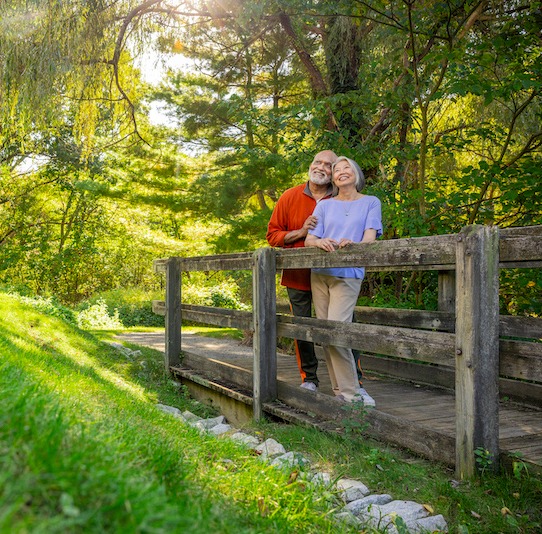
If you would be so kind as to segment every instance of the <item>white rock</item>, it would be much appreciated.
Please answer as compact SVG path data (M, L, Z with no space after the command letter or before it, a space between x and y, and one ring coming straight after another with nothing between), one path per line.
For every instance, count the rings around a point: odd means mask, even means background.
M191 422L198 421L202 419L202 418L198 416L187 410L182 413L182 415L186 421Z
M203 430L209 430L218 425L225 423L225 416L218 416L218 417L206 419L200 419L190 424L194 426Z
M209 429L209 432L214 435L217 436L224 434L228 432L232 429L231 425L223 423L221 423Z
M293 452L287 452L287 453L274 457L271 463L271 465L279 467L292 467L297 466L304 467L310 465L309 460L299 453Z
M393 500L391 496L387 494L372 494L374 495L369 495L363 498L352 501L346 504L345 508L350 511L355 515L358 516L364 512L370 507L374 505L383 505L388 503Z
M231 439L237 442L245 445L250 448L254 448L259 444L259 440L255 437L251 435L241 432L237 432L231 435Z
M286 450L283 445L279 443L275 440L271 438L269 438L255 448L256 451L261 453L261 458L265 460L286 453Z
M342 523L348 525L359 528L361 525L361 521L355 516L352 513L345 511L337 513L334 517L337 521Z
M158 403L156 406L159 409L164 412L169 413L178 418L184 421L186 420L184 419L183 415L179 409L174 407L169 406Z
M428 512L421 504L411 501L394 500L384 505L373 505L359 515L361 519L368 522L372 527L384 529L387 528L393 533L392 527L397 516L401 517L407 524L428 516Z
M359 481L345 478L337 481L336 487L340 492L341 497L345 503L360 499L364 497L370 493L370 491L365 484Z
M436 515L423 518L418 520L407 522L407 526L409 530L412 534L416 534L442 532L448 532L448 526L446 521L442 515Z
M132 350L126 347L120 343L114 342L109 342L109 345L117 350L121 352L126 356L130 356L132 352Z

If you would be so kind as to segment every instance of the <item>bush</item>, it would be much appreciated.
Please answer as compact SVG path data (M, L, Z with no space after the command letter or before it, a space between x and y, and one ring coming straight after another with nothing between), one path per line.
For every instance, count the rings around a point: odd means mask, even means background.
M118 309L114 309L113 315L110 315L107 303L103 299L99 299L96 303L81 311L77 315L77 323L80 328L87 329L116 329L125 328L119 317Z
M138 289L129 289L125 290L112 290L98 294L81 304L80 308L85 308L102 301L106 303L109 309L116 310L118 314L119 319L125 327L137 326L160 327L164 327L165 323L164 317L155 314L152 310L152 300L163 300L164 296L156 292L151 292Z

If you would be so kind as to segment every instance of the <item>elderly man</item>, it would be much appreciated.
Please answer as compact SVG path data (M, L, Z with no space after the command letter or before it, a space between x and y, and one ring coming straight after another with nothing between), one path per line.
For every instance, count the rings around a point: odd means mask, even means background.
M309 168L307 182L289 189L282 194L275 207L268 225L266 238L270 246L288 248L303 247L309 229L315 228L316 220L312 214L317 203L332 196L331 176L332 166L337 158L336 154L330 150L325 150L316 154ZM282 272L281 285L286 286L293 315L304 317L311 317L312 299L309 269L289 269ZM317 369L318 363L313 343L301 340L295 340L296 356L302 380L301 387L315 392L318 385Z

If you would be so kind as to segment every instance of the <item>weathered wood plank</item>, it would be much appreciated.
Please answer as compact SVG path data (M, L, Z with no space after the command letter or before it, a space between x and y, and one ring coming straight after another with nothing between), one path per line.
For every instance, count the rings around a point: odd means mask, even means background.
M410 381L416 384L423 384L441 387L453 390L455 382L455 370L446 366L439 366L368 354L362 354L362 365L365 372L374 372L391 377ZM508 397L517 402L538 408L542 408L542 382L534 383L503 377L503 367L502 361L499 382L500 397Z
M542 260L542 235L520 235L522 236L504 237L500 238L500 264L504 265L508 262L519 262L538 261Z
M454 454L454 441L452 436L415 424L409 420L376 410L371 409L364 413L362 419L368 425L364 433L383 441L407 448L426 457L453 466ZM310 401L310 411L318 416L335 422L336 427L341 428L340 422L344 417L344 412L341 408L342 404L333 397L316 393L308 393L290 385L279 382L278 391L280 400L292 407L301 410L306 410Z
M181 341L181 326L182 322L181 311L181 280L180 263L177 258L173 257L168 259L166 266L166 297L165 330L165 367L167 371L170 367L179 365L180 361Z
M530 380L542 383L542 343L536 343L505 340L500 340L500 374L503 376L512 377L524 380Z
M335 267L353 265L361 265L369 269L377 268L383 270L441 269L454 268L455 260L455 236L451 235L436 236L380 241L370 244L354 244L349 247L328 253L316 248L277 249L277 268L287 269L292 268Z
M228 254L181 258L181 271L211 271L234 270L251 270L253 266L253 252L245 252L241 253Z
M451 271L439 271L438 276L438 309L443 312L449 312L455 315L455 304L456 292L455 286L456 282L455 277L455 271L449 270Z
M354 311L354 318L355 322L366 324L377 324L391 326L449 332L455 332L455 314L449 312L369 307L357 307ZM252 330L252 313L239 310L232 310L224 308L219 308L182 304L181 308L184 319L191 321L246 330ZM542 339L542 319L530 317L500 316L499 321L499 336L516 337L528 339ZM153 312L159 315L165 315L165 301L153 300L152 305ZM281 312L286 313L286 307Z
M500 316L500 320L499 333L502 338L504 336L537 339L542 339L542 318L509 316Z
M358 323L371 324L377 324L389 326L396 326L408 328L423 329L439 331L453 332L455 328L455 314L450 312L387 308L367 307L363 307L357 306L354 311L354 321Z
M248 311L219 308L182 304L183 321L191 321L223 327L237 328L243 330L253 330L253 313Z
M276 350L277 326L276 319L276 276L275 249L263 248L254 253L253 267L253 315L254 335L253 339L254 355L254 363L253 367L254 379L253 395L254 399L254 417L256 421L262 418L262 403L275 399L277 394L277 373Z
M456 476L462 479L472 477L476 471L474 451L480 447L486 450L494 460L495 470L498 466L499 448L498 436L499 422L499 392L498 387L499 365L499 241L498 228L473 225L463 229L457 238L456 295L456 355L455 388L456 410Z
M501 238L513 237L522 236L542 236L542 225L537 225L533 226L513 227L500 228L499 233Z
M155 273L165 273L167 268L167 263L169 260L169 258L165 258L161 259L155 259L153 262L153 269Z
M165 316L166 312L166 305L165 301L156 300L152 300L152 310L156 315Z
M453 366L455 336L453 334L377 325L371 325L356 323L345 323L307 318L278 315L277 332L279 336L305 340L328 345L335 345L355 348L372 353L396 356L407 359L421 360L442 365Z

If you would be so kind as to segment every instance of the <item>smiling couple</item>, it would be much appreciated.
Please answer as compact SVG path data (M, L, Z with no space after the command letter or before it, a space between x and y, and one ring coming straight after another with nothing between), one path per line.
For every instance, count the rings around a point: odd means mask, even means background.
M381 204L378 198L361 193L365 185L365 177L359 165L352 159L342 156L338 157L330 149L317 153L309 168L309 181L285 191L276 204L268 226L267 239L271 246L291 248L306 246L317 247L328 252L356 243L373 243L382 233ZM364 267L342 267L292 270L283 270L281 284L287 287L292 311L295 316L310 317L313 301L317 318L346 322L351 322L365 271ZM365 406L375 406L375 400L363 389L359 353L348 348L330 345L323 348L334 394L340 399L349 402L362 401ZM317 371L318 363L312 343L296 339L296 354L302 380L301 387L316 392L318 384Z

